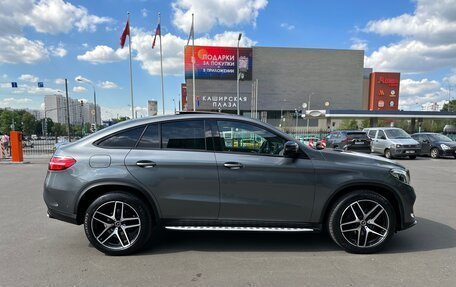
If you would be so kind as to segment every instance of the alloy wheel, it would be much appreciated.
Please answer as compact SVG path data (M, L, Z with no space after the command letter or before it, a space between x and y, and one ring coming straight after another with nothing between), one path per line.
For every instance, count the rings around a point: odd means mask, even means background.
M114 250L119 250L126 249L133 245L137 240L141 230L141 221L137 211L130 205L121 201L109 201L99 206L92 215L91 222L92 233L98 242L106 248Z
M387 238L390 225L389 217L383 206L372 200L359 200L350 204L343 212L339 223L341 232L344 238L352 245L359 248L368 248L373 247L381 243Z
M431 151L430 156L431 154L431 157L435 159L436 158L438 158L438 149L436 148L432 148Z

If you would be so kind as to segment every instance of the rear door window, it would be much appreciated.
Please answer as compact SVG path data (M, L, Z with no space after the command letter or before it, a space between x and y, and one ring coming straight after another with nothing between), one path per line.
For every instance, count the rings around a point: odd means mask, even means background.
M161 141L163 149L172 149L195 150L206 150L205 131L204 124L204 120L193 120L189 121L179 121L163 123L161 125L161 131L162 139Z
M156 149L160 148L159 126L158 124L157 124L150 124L146 129L137 147L140 148L152 149Z
M119 132L115 133L115 134L103 139L95 144L100 147L107 148L134 148L144 130L145 126L142 126L130 129Z

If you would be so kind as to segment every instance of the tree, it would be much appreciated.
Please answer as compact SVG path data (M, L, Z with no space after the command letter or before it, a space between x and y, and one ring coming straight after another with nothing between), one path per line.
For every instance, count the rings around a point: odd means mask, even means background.
M357 120L353 119L343 119L340 125L340 129L351 130L356 130L358 129L358 125Z
M445 103L442 109L441 110L441 111L448 112L448 111L452 112L456 112L456 100L453 100L449 101L449 103Z
M34 116L33 115L29 113L24 111L22 114L22 130L25 135L30 135L35 133L36 120Z

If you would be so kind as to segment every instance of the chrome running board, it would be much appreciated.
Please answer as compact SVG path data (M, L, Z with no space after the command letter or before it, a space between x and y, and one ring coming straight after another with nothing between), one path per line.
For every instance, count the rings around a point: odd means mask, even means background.
M313 232L315 229L307 228L291 228L269 227L240 227L218 226L165 226L166 229L173 230L196 231L244 231L277 232Z

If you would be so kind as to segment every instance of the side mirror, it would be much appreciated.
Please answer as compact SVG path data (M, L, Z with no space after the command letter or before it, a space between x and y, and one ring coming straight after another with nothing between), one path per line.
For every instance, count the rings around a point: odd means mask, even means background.
M287 157L296 157L299 151L299 146L296 142L292 141L287 141L284 146L284 156Z

